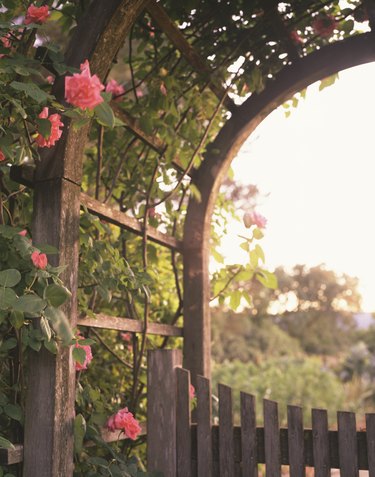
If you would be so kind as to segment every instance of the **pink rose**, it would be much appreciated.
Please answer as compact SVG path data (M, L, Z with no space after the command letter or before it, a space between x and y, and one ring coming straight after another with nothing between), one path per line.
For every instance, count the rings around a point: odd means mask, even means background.
M4 161L6 158L3 152L0 150L0 162Z
M42 253L41 253L38 251L34 251L31 255L31 259L35 267L41 269L45 269L47 265L48 262L46 254Z
M86 356L83 364L82 364L77 361L75 363L75 367L76 371L86 370L89 364L92 360L93 358L92 354L91 347L90 345L81 345L78 340L78 343L76 343L75 347L78 348L84 349Z
M0 40L4 48L11 48L11 43L9 34L6 35L0 38ZM6 55L4 54L0 54L0 58L2 58Z
M132 339L132 334L128 332L127 333L121 332L120 335L123 341L126 341L124 342L130 343Z
M164 82L161 82L160 87L160 91L165 97L167 94L167 90Z
M72 76L65 77L65 98L67 102L82 109L92 109L99 104L103 102L103 98L101 97L100 93L104 88L97 75L91 75L89 63L87 60L80 66L81 73L76 73Z
M154 28L151 23L150 20L147 24L147 25L149 29L149 34L150 38L154 38L155 35Z
M190 383L189 392L189 396L191 400L195 398L195 389L193 385L191 384Z
M312 27L315 33L323 38L327 38L331 36L338 24L335 19L332 15L325 14L321 14L314 18L312 23Z
M125 89L123 85L119 84L115 79L113 79L109 81L106 86L106 92L108 92L112 93L113 97L118 100L122 99L120 98L116 98L116 97L124 94L125 93Z
M290 37L294 44L299 45L297 44L302 44L304 43L303 39L300 36L297 31L294 30L290 32Z
M243 217L243 221L246 228L250 228L253 224L260 228L265 228L267 223L267 219L264 216L254 211L250 213L245 213Z
M61 116L58 114L53 114L48 117L49 110L48 107L44 107L42 111L39 115L39 119L40 118L48 119L51 123L51 130L50 135L47 139L39 133L35 140L39 147L49 147L47 148L53 147L60 138L62 134L60 127L63 127L63 123L61 121Z
M41 24L45 22L48 18L50 14L48 5L39 7L37 7L34 5L30 5L27 11L26 17L24 23L24 24L37 23Z
M141 432L141 428L137 420L136 420L131 412L129 412L127 407L120 410L115 414L108 419L107 424L107 428L111 431L120 430L124 432L129 439L135 440Z
M46 81L50 84L53 84L55 80L54 76L53 75L49 75L46 77Z

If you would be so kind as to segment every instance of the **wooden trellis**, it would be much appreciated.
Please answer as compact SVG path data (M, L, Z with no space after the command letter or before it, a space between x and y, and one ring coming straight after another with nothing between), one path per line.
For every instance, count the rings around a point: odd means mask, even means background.
M313 82L346 68L375 60L374 32L364 33L327 46L302 58L288 38L274 2L265 2L265 9L272 19L276 33L286 44L290 62L260 94L254 94L239 107L227 96L224 82L196 50L168 15L163 3L152 0L94 0L78 26L66 55L66 63L77 68L84 59L89 59L92 70L101 78L105 77L118 50L141 13L146 9L154 21L195 72L207 81L207 85L230 113L230 117L206 152L204 160L199 168L189 173L201 196L201 200L190 199L182 241L148 226L144 231L144 225L120 210L81 191L83 153L90 126L75 130L67 123L64 135L55 148L45 154L34 173L24 168L13 168L13 179L34 188L33 237L37 243L47 243L56 247L60 253L50 261L54 265L66 265L62 277L73 296L64 309L73 327L77 325L184 338L183 359L185 368L190 370L193 382L197 384L199 404L197 411L198 421L202 423L198 429L191 427L191 432L206 443L211 439L211 425L208 419L210 404L208 382L196 375L210 376L210 332L208 259L211 216L220 185L232 160L243 143L265 117L284 101ZM108 222L139 235L146 233L148 239L184 256L184 323L182 328L169 324L148 323L146 330L143 322L124 317L100 316L77 318L77 292L79 219L81 206ZM65 349L55 357L45 351L33 354L30 361L30 369L34 379L30 381L26 410L24 446L18 444L14 451L0 451L0 462L15 463L24 461L24 476L29 477L70 477L73 471L73 435L75 370L70 351ZM113 103L115 114L137 139L161 155L167 147L159 137L145 132L137 120ZM206 456L211 447L197 445L196 461L201 468L197 475L210 475ZM189 421L186 411L187 374L180 373L181 387L178 396L185 404L185 411L180 414L180 424L185 427ZM237 440L219 445L220 458L229 466L230 454L238 448ZM227 388L221 388L222 424L228 418L230 401ZM161 456L155 449L156 441L149 440L149 459L151 467L157 468ZM264 435L264 449L276 447L279 430L275 426L274 433ZM290 408L296 434L300 435L299 411ZM63 77L56 81L54 92L57 98L63 98ZM173 445L164 450L171 460L187 459L180 453L174 454ZM254 439L254 430L242 426L242 441ZM248 465L253 466L255 461L262 462L261 451L255 456L253 446ZM183 450L189 453L192 448L190 439L184 440ZM151 392L149 406L151 411L157 397ZM251 410L251 399L246 397L244 407ZM268 403L265 407L274 413L274 404ZM176 159L172 165L181 171L181 166ZM181 364L181 357L175 357L175 364ZM285 438L281 432L281 453ZM352 426L348 437L353 437ZM370 25L375 24L372 14ZM179 426L177 433L184 433ZM214 428L214 440L218 431Z

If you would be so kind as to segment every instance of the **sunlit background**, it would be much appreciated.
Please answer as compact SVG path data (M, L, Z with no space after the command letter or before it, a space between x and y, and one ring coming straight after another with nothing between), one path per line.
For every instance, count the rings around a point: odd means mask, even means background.
M299 101L298 108L291 108L290 117L285 117L285 108L281 107L270 115L247 141L233 163L235 180L247 184L256 184L263 194L270 194L262 199L257 209L269 220L262 246L265 250L267 266L271 269L279 265L290 267L298 263L313 266L323 263L337 272L357 276L360 280L359 289L363 297L363 312L375 311L375 136L375 64L369 64L341 72L335 84L321 91L318 83L308 87L306 99ZM244 226L233 222L230 233L223 241L223 252L229 262L244 261L247 257L236 244L237 234L244 234Z

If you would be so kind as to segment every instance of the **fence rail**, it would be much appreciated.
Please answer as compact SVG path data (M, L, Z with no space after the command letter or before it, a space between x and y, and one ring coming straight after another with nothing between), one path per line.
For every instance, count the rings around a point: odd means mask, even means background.
M173 437L176 447L176 469L165 468L159 459L159 470L164 471L166 477L258 477L259 464L263 464L266 477L281 477L282 466L289 466L289 476L294 477L301 477L305 475L306 467L314 468L314 477L329 477L332 469L340 469L340 477L355 477L359 475L359 470L369 470L369 477L375 477L375 414L366 414L366 429L356 430L356 417L354 413L341 411L337 412L337 430L329 430L327 411L320 409L312 409L312 428L304 428L302 407L287 405L287 428L280 428L278 411L279 407L278 403L270 400L263 400L263 427L256 426L256 397L242 392L240 410L241 426L234 426L232 415L232 388L222 385L218 386L218 422L213 423L211 407L211 388L209 379L197 377L196 388L197 407L192 416L189 396L190 372L177 366L173 370L175 377L175 418L174 423L169 422L168 428L160 429L163 423L159 421L158 440L153 434L154 430L149 428L149 439L153 444L155 453L159 455L155 445L162 448L169 436ZM157 365L161 377L167 372L171 383L171 370L166 369L166 356L159 356L156 350L149 371L149 377L154 373ZM165 390L169 397L170 404L174 402L170 388ZM162 402L167 398L162 394L157 397ZM154 409L158 409L158 405L154 402Z

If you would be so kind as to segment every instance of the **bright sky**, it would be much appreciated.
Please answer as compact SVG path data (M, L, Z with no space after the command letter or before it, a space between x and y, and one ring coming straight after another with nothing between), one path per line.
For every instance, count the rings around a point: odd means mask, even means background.
M270 193L269 197L263 200L257 210L269 219L265 237L261 242L266 255L267 266L271 269L278 265L292 266L298 262L312 266L324 263L335 271L359 277L363 303L363 311L375 311L375 79L375 63L340 72L340 78L334 85L319 92L317 83L308 88L306 97L291 114L290 118L285 118L283 107L273 112L259 127L244 145L233 165L235 180L245 183L257 184L263 193ZM224 240L224 252L232 262L244 260L241 250L233 243L237 233L244 234L246 229L239 224L233 224L231 235Z

